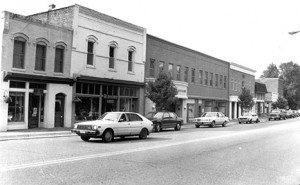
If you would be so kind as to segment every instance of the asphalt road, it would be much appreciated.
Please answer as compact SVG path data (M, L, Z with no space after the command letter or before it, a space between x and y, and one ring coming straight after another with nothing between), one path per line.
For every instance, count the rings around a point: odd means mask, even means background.
M179 185L183 184L224 185L228 184L239 185L290 185L300 185L300 118L291 119L254 124L231 125L227 127L205 128L199 128L191 127L177 131L170 130L152 134L145 140L141 140L136 137L117 139L111 143L104 143L100 140L92 140L88 142L81 141L79 137L66 137L24 140L0 141L0 184L6 185L49 184L109 184L114 185L123 184L156 184Z

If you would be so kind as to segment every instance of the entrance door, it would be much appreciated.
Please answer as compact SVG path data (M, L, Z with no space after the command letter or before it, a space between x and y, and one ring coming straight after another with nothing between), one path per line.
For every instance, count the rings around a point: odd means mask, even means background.
M64 107L65 99L65 95L61 94L57 94L56 96L55 105L55 127L64 127Z
M40 107L40 96L30 93L29 96L29 107L28 124L28 128L37 128L39 127L39 123Z

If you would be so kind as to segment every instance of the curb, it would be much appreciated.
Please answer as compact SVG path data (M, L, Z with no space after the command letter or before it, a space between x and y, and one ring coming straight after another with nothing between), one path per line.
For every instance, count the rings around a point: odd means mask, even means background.
M68 137L75 136L77 135L70 132L72 131L62 131L58 132L54 132L36 133L27 133L6 135L0 136L0 141L16 140L31 139L46 138L63 137Z

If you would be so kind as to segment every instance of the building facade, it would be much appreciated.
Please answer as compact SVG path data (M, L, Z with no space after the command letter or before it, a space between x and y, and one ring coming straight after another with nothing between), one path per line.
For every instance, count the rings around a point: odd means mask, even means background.
M204 111L220 111L227 115L228 115L228 91L229 63L213 57L204 54L175 44L156 37L151 35L147 35L147 42L146 63L145 70L146 80L155 80L160 72L164 72L171 76L178 91L177 97L179 98L180 102L176 107L176 113L183 118L184 123L191 121L195 117L199 117ZM155 104L148 99L146 99L145 108L145 113L155 111Z
M72 64L70 69L71 75L75 82L73 88L73 122L96 119L105 112L116 111L130 111L144 113L144 74L146 43L146 29L79 5L71 6L31 16L37 19L45 20L55 25L70 28L74 31L72 42Z
M268 92L268 91L265 84L264 83L256 82L255 83L255 108L256 112L259 116L263 116L267 114L268 114L268 107L269 102L266 101L266 95Z
M71 117L72 111L68 107L72 107L72 100L73 82L70 69L73 30L48 24L48 22L35 19L8 12L4 12L4 24L1 63L1 94L5 100L0 102L2 116L0 124L0 131L4 131L18 129L24 129L42 127L46 128L61 127L71 127Z
M232 119L236 119L242 114L241 109L241 108L238 102L239 100L239 96L242 92L242 88L246 88L249 89L252 96L255 97L255 73L256 71L241 65L235 63L231 63L230 66L230 75L229 84L230 82L229 91L229 118ZM254 111L254 107L253 110L251 111Z

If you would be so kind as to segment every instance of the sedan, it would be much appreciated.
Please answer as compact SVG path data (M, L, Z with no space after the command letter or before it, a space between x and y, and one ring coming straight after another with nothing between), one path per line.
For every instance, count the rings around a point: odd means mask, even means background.
M224 128L229 121L229 118L225 116L222 112L204 112L201 116L201 117L196 118L192 121L195 123L196 128L199 128L201 126L210 126L212 128L216 126L214 125L222 125Z
M166 128L173 128L177 131L181 129L181 127L183 120L178 117L175 112L150 112L146 115L146 119L147 118L153 122L153 127L156 132L158 132Z
M255 113L254 113L248 112L250 113L246 113L238 118L239 124L244 123L242 122L249 123L251 123L249 124L256 122L254 123L258 123L259 121L258 115Z
M148 135L149 135L153 128L153 123L146 118L141 115L137 113L131 112L107 112L101 116L98 120L76 123L71 131L71 132L75 133L80 136L83 141L87 141L91 138L102 138L102 140L106 142L110 142L116 137L120 137L122 138L126 136L139 136L140 139L146 139Z

